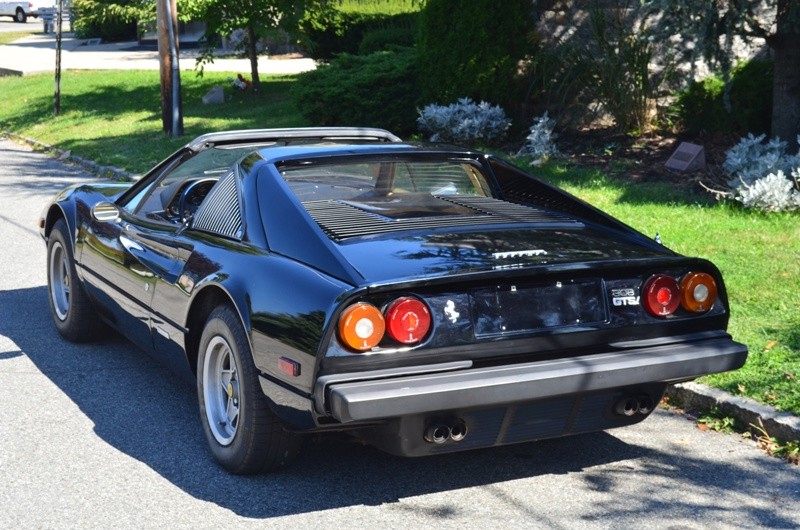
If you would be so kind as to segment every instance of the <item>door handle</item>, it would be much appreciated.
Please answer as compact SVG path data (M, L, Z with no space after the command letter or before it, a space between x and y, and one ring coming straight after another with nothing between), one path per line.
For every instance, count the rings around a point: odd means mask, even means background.
M130 252L136 251L140 252L144 252L144 248L135 241L123 235L119 235L119 239L122 245Z

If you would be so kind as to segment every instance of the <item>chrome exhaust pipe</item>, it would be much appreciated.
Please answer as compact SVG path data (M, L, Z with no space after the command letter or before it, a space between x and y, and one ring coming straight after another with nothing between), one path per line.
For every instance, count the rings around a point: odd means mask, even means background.
M428 427L425 432L424 438L427 442L437 444L443 444L451 437L451 431L450 427L444 424L436 424Z
M616 402L614 406L614 412L619 415L623 416L630 417L636 414L640 409L640 404L638 399L634 397L623 397Z
M638 413L643 415L647 415L651 413L654 408L654 404L652 400L649 396L639 396L638 398L639 404Z
M455 442L460 442L467 436L468 430L466 423L462 420L458 419L450 428L450 438Z

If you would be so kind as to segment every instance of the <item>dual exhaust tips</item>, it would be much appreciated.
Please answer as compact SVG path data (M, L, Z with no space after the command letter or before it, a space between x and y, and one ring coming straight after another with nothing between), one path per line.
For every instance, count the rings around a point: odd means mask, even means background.
M639 395L635 396L629 396L623 397L616 401L614 405L614 413L621 416L630 417L638 414L646 416L652 412L655 406L652 399L646 395Z
M424 437L425 441L439 445L443 444L449 440L455 442L460 442L466 437L468 430L466 423L462 419L458 419L451 422L445 422L435 423L431 425L425 430Z

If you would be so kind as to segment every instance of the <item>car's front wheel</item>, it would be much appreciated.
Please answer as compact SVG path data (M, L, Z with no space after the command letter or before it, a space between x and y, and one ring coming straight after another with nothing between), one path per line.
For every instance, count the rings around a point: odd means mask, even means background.
M296 456L299 450L299 435L287 431L271 410L261 389L247 338L238 316L232 308L226 305L215 309L208 318L202 334L198 359L198 396L202 425L213 456L225 469L236 474L253 474L277 469L288 465Z
M68 340L78 342L89 340L97 336L98 326L97 316L78 278L73 258L72 246L68 234L67 226L63 219L59 219L54 225L49 235L47 249L47 273L49 297L49 303L54 323L60 334Z

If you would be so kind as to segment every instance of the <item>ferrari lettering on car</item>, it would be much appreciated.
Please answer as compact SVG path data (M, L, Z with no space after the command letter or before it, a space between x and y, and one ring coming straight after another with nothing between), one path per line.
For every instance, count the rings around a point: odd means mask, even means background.
M64 338L73 341L99 340L99 327L112 327L196 386L200 422L212 457L231 473L258 473L286 466L299 454L303 435L341 430L396 455L421 456L518 443L628 426L647 418L670 384L741 367L748 351L726 332L731 309L721 273L709 260L680 255L582 201L496 157L468 149L407 143L385 130L358 128L303 128L219 132L198 137L133 183L104 182L70 186L44 208L39 226L47 248L48 297L53 323Z

